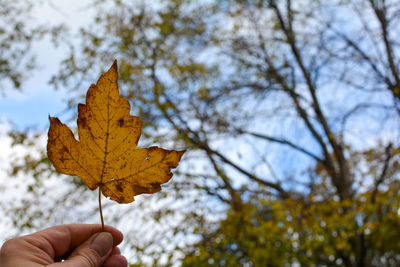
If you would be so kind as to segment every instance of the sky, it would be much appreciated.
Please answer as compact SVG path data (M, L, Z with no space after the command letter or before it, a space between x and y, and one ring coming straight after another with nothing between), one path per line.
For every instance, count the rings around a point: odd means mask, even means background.
M59 62L65 57L66 47L62 44L56 49L49 40L46 39L37 43L33 47L32 52L37 55L38 68L29 74L29 78L23 83L21 92L13 90L6 90L5 96L0 96L0 124L7 122L20 129L33 126L42 128L48 126L48 115L57 115L61 113L65 107L64 96L62 91L56 91L48 83L52 75L57 73ZM55 1L46 1L35 9L33 16L38 24L52 25L63 24L70 28L71 32L75 32L79 27L90 21L90 15L84 7L90 2L86 0L59 0Z
M22 91L11 90L11 88L7 88L4 95L0 94L0 179L7 182L0 183L0 212L1 219L0 236L0 246L4 240L12 236L15 232L11 221L4 216L1 208L1 204L6 206L10 201L15 202L22 194L18 192L21 181L26 185L33 177L16 177L16 179L10 179L8 173L10 166L10 161L17 155L34 155L36 149L27 150L27 148L17 147L11 147L11 138L7 136L7 131L12 128L22 130L28 127L34 127L46 132L49 125L48 118L49 115L56 116L62 113L65 108L64 95L64 91L55 91L48 82L52 76L57 73L59 63L65 56L66 50L66 46L61 45L57 48L53 46L50 40L46 39L33 45L32 51L37 57L38 68L30 73L29 77L22 85ZM86 0L62 0L52 1L48 0L34 10L33 15L36 24L55 25L62 23L69 27L72 33L91 19L84 6L90 2ZM46 138L44 135L39 145L43 148L46 144Z

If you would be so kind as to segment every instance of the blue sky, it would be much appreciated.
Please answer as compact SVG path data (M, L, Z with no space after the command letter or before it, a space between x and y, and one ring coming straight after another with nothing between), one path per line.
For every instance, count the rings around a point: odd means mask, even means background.
M65 56L66 48L62 43L58 48L54 47L49 40L44 40L34 44L32 53L36 54L39 67L29 75L29 79L24 82L22 88L22 92L7 89L5 96L0 96L0 122L9 121L18 128L23 128L33 126L46 127L48 124L48 115L58 115L65 107L65 103L63 100L63 91L55 91L48 83L52 75L57 72L59 62ZM90 1L85 0L59 0L45 2L36 8L33 15L37 23L49 25L65 24L74 32L82 25L86 22L90 21L90 16L84 8Z

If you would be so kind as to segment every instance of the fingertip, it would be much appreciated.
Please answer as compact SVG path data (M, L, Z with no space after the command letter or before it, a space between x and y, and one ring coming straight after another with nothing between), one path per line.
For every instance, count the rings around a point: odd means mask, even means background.
M120 249L118 247L114 247L110 255L120 255L121 253Z
M111 233L113 237L114 242L113 245L116 246L120 244L123 240L123 236L122 232L115 228L111 226L107 226L107 224L104 229L107 232Z
M111 255L105 262L102 266L105 267L127 267L128 265L127 259L124 256L120 255Z

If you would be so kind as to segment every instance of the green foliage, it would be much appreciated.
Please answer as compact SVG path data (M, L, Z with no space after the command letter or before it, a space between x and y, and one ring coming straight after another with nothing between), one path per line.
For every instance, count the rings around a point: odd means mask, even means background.
M332 200L318 201L312 196L307 199L287 199L283 201L260 199L254 199L245 203L237 210L232 209L228 210L226 218L220 221L216 230L209 228L203 228L201 232L201 241L185 251L186 255L181 266L281 266L299 263L303 266L310 266L314 264L330 266L354 266L360 263L358 249L363 256L362 266L394 266L399 262L400 248L400 231L398 225L400 218L398 211L400 207L399 182L394 182L389 190L374 195L370 192L365 193L353 200L339 201Z

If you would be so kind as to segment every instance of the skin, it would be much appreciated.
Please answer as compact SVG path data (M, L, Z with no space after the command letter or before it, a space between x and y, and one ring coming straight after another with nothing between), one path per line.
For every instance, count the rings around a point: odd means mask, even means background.
M110 226L105 226L105 232L101 232L101 225L77 224L70 224L51 227L41 231L32 234L11 239L5 242L0 251L0 267L38 267L42 266L61 267L127 267L127 260L121 254L117 245L121 243L123 239L122 233L118 230Z

